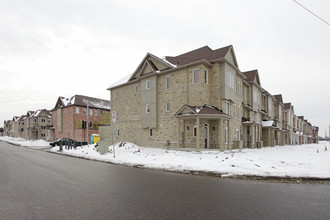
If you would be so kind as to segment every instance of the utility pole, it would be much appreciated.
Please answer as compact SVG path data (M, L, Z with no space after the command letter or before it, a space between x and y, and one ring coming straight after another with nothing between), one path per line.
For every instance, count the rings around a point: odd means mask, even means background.
M88 100L87 102L87 119L86 123L87 129L87 143L89 147L89 125L88 121L89 117L89 109Z

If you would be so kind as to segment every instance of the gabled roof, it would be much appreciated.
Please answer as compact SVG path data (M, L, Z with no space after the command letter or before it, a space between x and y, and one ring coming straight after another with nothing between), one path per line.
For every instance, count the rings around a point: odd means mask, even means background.
M38 109L38 110L34 112L31 116L32 117L38 117L43 115L44 116L51 118L52 116L52 112L48 110L44 109Z
M13 116L12 122L16 122L20 117L18 116Z
M291 107L291 103L284 103L284 109L290 109Z
M130 81L140 77L140 76L149 74L157 72L157 73L162 71L174 68L176 66L174 66L168 62L159 58L156 56L150 53L147 53L147 54L143 59L137 68L131 76L128 81Z
M261 85L260 80L258 72L258 70L252 70L250 71L242 72L242 74L246 77L245 81L249 83L251 83L256 82L260 87Z
M214 61L218 59L225 58L229 51L233 48L232 45L230 45L225 47L214 50L207 46L202 47L192 51L176 56L166 56L165 58L166 60L174 65L181 66L203 60L206 60L210 62ZM234 57L234 61L236 66L237 66L237 62L235 56Z
M26 115L27 117L31 117L35 112L36 111L28 111Z
M81 106L86 107L88 102L88 106L92 108L104 109L105 110L110 110L110 101L96 98L85 96L79 95L75 95L70 98L60 97L59 97L54 108L55 109L60 107L75 106Z
M194 115L227 115L220 109L214 106L204 104L206 105L201 106L197 106L185 105L175 114L175 116Z
M16 121L24 121L25 120L27 116L25 115L23 115L19 117Z
M280 94L276 95L274 95L274 97L277 103L278 102L283 104L283 102L282 95Z

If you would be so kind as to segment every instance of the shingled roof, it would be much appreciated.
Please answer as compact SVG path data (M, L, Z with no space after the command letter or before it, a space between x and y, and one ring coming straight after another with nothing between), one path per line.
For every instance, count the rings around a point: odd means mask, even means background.
M165 58L166 60L174 65L180 66L202 60L206 60L210 62L221 58L224 58L232 47L232 45L214 50L207 46L202 47L198 49L182 54L174 57L172 56L166 56Z
M250 71L242 72L242 74L246 77L245 81L249 83L254 81L257 76L257 83L260 85L259 75L258 70L252 70Z
M291 103L284 103L284 109L290 109L291 107Z
M56 104L54 109L61 107L74 106L83 106L83 107L87 106L87 102L89 106L89 107L94 108L109 110L110 110L110 101L96 98L85 96L79 95L75 95L70 98L60 97L59 97Z
M274 95L274 97L277 103L278 102L283 104L283 102L282 95L280 94L276 95Z

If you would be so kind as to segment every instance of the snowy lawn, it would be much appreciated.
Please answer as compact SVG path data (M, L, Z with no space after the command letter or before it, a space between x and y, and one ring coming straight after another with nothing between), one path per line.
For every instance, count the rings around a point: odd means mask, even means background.
M168 150L164 149L140 147L131 143L127 143L121 147L115 144L115 149L116 157L114 158L111 152L101 155L96 149L94 145L85 146L70 150L64 149L59 153L80 157L120 164L172 171L187 172L204 172L216 174L223 176L248 175L256 176L306 178L330 178L330 146L328 142L320 142L320 144L314 144L294 146L286 146L266 147L259 149L244 149L240 152L239 150L235 150L220 152L216 150L198 151ZM59 147L55 147L50 150L53 152L59 152ZM108 148L112 151L112 145Z
M49 142L47 142L43 140L35 140L35 141L23 139L24 138L16 138L4 136L5 137L0 136L0 141L2 141L13 144L20 146L23 146L35 149L43 149L50 148Z

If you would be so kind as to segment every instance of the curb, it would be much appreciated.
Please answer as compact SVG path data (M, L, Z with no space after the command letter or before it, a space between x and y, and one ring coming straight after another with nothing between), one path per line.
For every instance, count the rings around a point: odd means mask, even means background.
M48 150L47 152L70 157L82 159L94 161L115 165L128 166L134 168L153 170L173 173L177 173L191 175L207 176L228 179L236 179L256 181L263 181L279 183L291 183L295 184L312 183L326 184L330 184L330 178L306 177L302 177L282 176L284 177L276 176L268 176L246 175L230 175L227 173L221 173L208 171L188 170L172 170L164 168L155 168L146 166L142 164L117 163L97 159L71 155L67 154L64 154L60 152L56 152Z

